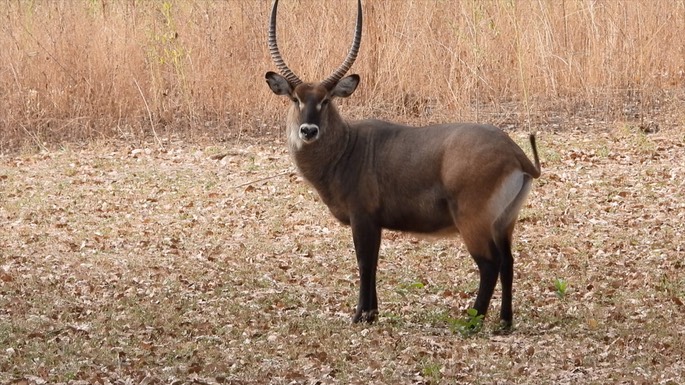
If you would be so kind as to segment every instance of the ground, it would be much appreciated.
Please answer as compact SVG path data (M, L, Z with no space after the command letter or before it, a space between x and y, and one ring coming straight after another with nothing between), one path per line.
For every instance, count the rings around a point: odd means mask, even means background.
M514 332L503 335L495 332L500 299L498 288L481 332L470 335L460 328L475 296L478 282L476 267L458 238L433 240L392 232L384 232L379 273L380 320L374 325L351 325L358 285L350 230L336 222L315 194L296 174L282 142L247 141L208 145L168 141L163 145L98 144L0 157L0 384L99 383L356 384L592 383L677 384L685 375L685 327L682 322L685 297L685 129L673 127L649 134L630 124L617 124L600 129L542 133L537 137L544 169L523 209L515 236ZM530 154L525 132L511 131L510 135Z

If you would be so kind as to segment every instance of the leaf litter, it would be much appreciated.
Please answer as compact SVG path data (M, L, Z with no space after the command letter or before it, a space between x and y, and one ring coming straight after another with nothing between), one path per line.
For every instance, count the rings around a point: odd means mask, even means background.
M509 336L493 333L500 302L497 291L482 331L468 338L453 331L454 320L463 319L477 292L478 272L459 239L425 240L401 233L385 232L379 273L380 321L373 326L350 324L357 293L357 269L349 230L334 221L316 195L296 173L282 143L203 146L177 143L164 150L106 145L0 157L0 382L22 384L65 383L347 384L528 383L677 383L684 377L685 327L679 320L685 312L685 236L685 134L678 127L648 134L625 127L607 131L543 133L538 140L543 161L543 174L534 187L516 230L515 328ZM562 296L554 286L557 279L568 283ZM525 143L524 133L512 133L518 143Z

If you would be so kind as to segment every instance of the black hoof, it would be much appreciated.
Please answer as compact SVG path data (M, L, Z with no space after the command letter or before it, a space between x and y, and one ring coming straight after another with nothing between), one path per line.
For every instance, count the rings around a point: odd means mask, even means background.
M493 333L497 335L508 335L512 333L514 329L513 326L512 322L510 321L501 320L498 326L494 331Z
M364 311L358 310L354 316L352 320L353 323L358 323L363 322L371 324L372 323L376 321L378 317L378 312L377 308L372 310Z

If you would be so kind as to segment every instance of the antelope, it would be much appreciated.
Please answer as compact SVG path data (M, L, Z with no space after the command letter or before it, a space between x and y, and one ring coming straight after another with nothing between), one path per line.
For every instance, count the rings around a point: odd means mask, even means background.
M376 276L382 229L422 234L460 234L479 271L479 287L473 307L479 315L485 316L499 276L502 291L500 321L503 328L512 328L512 288L513 274L512 237L517 218L531 188L532 179L540 177L541 171L534 134L529 136L535 163L531 162L522 149L503 131L491 125L468 123L412 127L379 120L350 121L343 119L332 100L351 96L360 82L360 76L355 74L344 77L354 63L360 48L362 29L362 13L361 0L357 1L357 16L353 43L343 63L328 77L319 83L304 83L285 63L277 45L276 26L278 0L272 4L268 34L268 44L271 56L280 73L266 72L265 79L274 94L286 96L292 101L286 119L287 141L291 156L300 174L315 189L334 217L343 224L351 227L360 280L358 303L352 321L372 323L378 318Z

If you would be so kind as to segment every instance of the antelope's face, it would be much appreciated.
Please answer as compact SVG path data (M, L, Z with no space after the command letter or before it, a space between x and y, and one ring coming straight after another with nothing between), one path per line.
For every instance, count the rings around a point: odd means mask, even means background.
M278 0L274 0L270 19L268 39L269 48L274 64L278 67L280 74L271 71L266 73L266 80L270 88L275 94L288 96L293 103L290 112L287 125L289 142L297 149L321 139L337 128L342 128L342 122L331 100L336 97L348 97L355 91L360 79L358 75L343 77L349 70L356 59L360 46L362 31L362 13L361 0L357 0L357 18L353 43L347 56L341 65L328 77L318 84L304 83L295 75L285 63L279 51L276 36L276 20Z
M292 102L288 124L289 140L297 145L298 149L304 144L310 144L327 135L327 131L335 128L330 126L329 122L340 119L331 119L331 115L337 116L336 107L330 102L336 97L348 97L355 91L360 79L358 75L351 75L342 79L332 86L330 90L322 84L301 83L294 87L286 78L273 72L267 72L266 78L268 84L274 94L288 96Z

